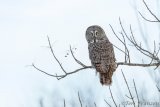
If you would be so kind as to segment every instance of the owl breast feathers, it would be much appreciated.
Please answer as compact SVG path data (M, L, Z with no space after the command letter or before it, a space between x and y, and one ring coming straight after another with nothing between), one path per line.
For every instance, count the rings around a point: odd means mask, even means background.
M109 41L105 34L105 33L101 27L94 25L96 26L92 26L88 27L88 28L86 32L86 38L88 42L89 56L90 59L92 64L96 70L96 72L98 72L100 77L100 81L102 85L111 85L112 81L112 77L113 73L116 69L115 55L114 54L113 46Z

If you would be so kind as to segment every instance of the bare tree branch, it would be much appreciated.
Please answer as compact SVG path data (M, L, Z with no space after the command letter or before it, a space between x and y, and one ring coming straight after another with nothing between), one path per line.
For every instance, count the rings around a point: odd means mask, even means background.
M65 98L64 100L64 107L66 107Z
M125 49L125 51L122 50L114 45L115 47L125 54L125 61L123 62L117 62L117 68L120 65L130 66L134 66L147 67L156 66L156 68L155 69L159 67L160 63L160 61L158 57L158 54L160 50L160 47L159 50L156 52L155 50L153 54L147 50L143 49L140 45L138 45L133 35L133 33L130 26L130 30L132 35L131 37L133 38L129 38L122 25L121 21L120 19L120 23L122 30L124 33L126 37L137 49L138 50L145 55L149 57L153 60L155 60L158 62L152 63L152 62L147 64L139 63L132 63L130 62L130 57L128 47L127 47L125 38L121 32L121 34L123 38L123 40L121 40L115 32L112 26L110 25L111 28L113 32L119 40L124 45ZM70 47L70 51L72 56L76 63L80 65L81 66L83 67L79 68L78 68L70 72L67 72L64 68L61 63L56 56L51 45L51 43L49 37L47 37L49 46L51 52L53 57L59 65L61 69L61 70L65 73L60 75L54 74L50 74L36 66L33 62L32 65L36 70L37 70L49 76L57 78L59 80L66 77L67 76L78 72L83 70L88 69L94 68L94 67L90 65L88 66L84 64L75 57L72 50L71 45ZM127 60L128 58L129 60Z
M145 6L149 12L156 20L151 20L144 17L141 12L139 12L140 16L145 20L149 22L160 22L160 20L150 9L145 1L146 0L143 0L143 2Z
M96 103L94 102L95 107L97 107Z
M130 63L130 58L128 48L127 48L124 36L122 34L123 38L124 41L121 40L115 32L112 26L110 24L110 26L112 30L112 31L119 41L123 44L125 48L125 52L121 50L121 49L116 46L115 47L124 53L125 53L125 59L126 59L127 56L129 60ZM125 64L127 61L125 60ZM127 52L126 53L126 51L127 51Z
M136 49L148 57L152 58L151 55L153 54L148 51L142 48L140 44L139 46L135 39L133 35L133 33L130 25L131 37L128 36L123 26L120 18L119 19L120 25L122 29L122 30L124 33L126 37L136 48Z
M135 104L134 98L130 90L128 83L122 70L121 70L123 77L127 86L129 93L130 97L126 96L130 99L131 99L134 105L134 107L136 107Z
M122 37L122 39L118 36L111 25L110 26L111 29L114 34L119 41L123 44L124 48L124 50L123 50L118 47L114 45L113 46L119 50L123 53L124 53L124 62L117 62L117 68L119 65L126 66L133 66L148 67L155 66L155 70L156 69L160 66L160 60L158 56L160 50L160 46L157 52L156 49L156 45L154 41L154 52L150 52L149 50L145 49L141 46L141 42L140 44L138 43L137 42L134 36L131 25L130 26L130 37L126 32L123 26L120 18L119 17L119 21L122 31L120 33ZM64 74L59 75L55 74L50 74L36 66L34 63L32 65L35 69L49 76L51 76L57 78L59 80L66 77L67 76L71 74L72 74L76 73L85 69L91 68L95 68L94 67L90 65L86 65L84 64L74 56L73 51L70 45L70 51L73 58L75 62L81 66L81 68L78 68L70 72L67 72L62 65L62 64L58 59L55 54L51 45L51 42L48 36L47 36L49 48L53 57L56 61L60 67ZM127 47L127 43L126 38L137 50L138 51L143 55L151 59L150 63L135 63L131 62L131 58L128 46ZM143 1L149 12L159 21L159 20L151 11L148 7L144 0Z
M140 102L137 90L136 85L134 79L133 80L134 86L137 98L138 102L138 106L136 107L139 107L139 104Z
M158 55L160 50L160 45L157 51L157 49L155 41L154 42L154 48L153 52L150 51L142 47L141 43L137 42L137 41L133 32L131 25L129 27L129 35L126 31L126 30L123 25L120 18L119 19L119 23L121 28L120 37L119 36L115 31L111 25L110 26L111 29L113 33L119 41L123 44L125 50L121 49L115 45L112 45L119 50L123 53L124 53L124 61L120 62L117 62L117 67L121 65L124 66L133 66L146 67L150 67L155 66L155 70L156 69L160 66L160 59ZM64 74L59 74L61 75L47 73L46 71L41 69L38 67L33 63L32 64L33 67L37 70L49 76L57 78L59 80L68 76L69 75L76 73L83 70L88 69L94 68L94 67L90 65L86 65L76 58L73 51L71 45L70 47L70 51L73 58L76 63L81 66L81 67L69 72L67 72L62 64L56 56L52 47L51 44L50 38L47 35L47 37L49 48L54 59L58 64L58 65L61 69L63 73ZM148 63L137 63L131 62L131 58L129 49L127 45L128 41L129 42L136 48L136 50L146 57L151 59L152 60ZM140 16L145 20L149 22L160 22L160 20L151 10L148 6L145 0L142 1L149 12L155 19L156 20L151 20L143 16L141 12L139 12ZM134 98L129 87L127 80L122 70L121 71L126 84L129 94L129 96L126 95L127 98L131 99L134 105L134 107L136 107L135 99ZM138 107L140 106L139 103L140 102L136 86L134 79L133 80L134 87L136 94L136 95L138 102ZM109 85L109 89L111 96L112 100L115 106L118 107L118 106L116 103L112 93L111 87ZM81 106L82 107L84 106L80 97L79 92L78 93L78 99ZM105 100L104 100L106 104L110 107L112 106ZM40 106L43 107L43 103L40 99ZM66 103L64 98L64 107L66 107ZM160 88L156 85L157 88L160 93ZM97 107L96 103L94 101L94 106ZM120 107L120 104L119 105Z
M142 49L141 43L139 46L138 43L136 41L134 36L133 33L131 26L130 24L130 28L131 36L129 37L125 30L123 26L120 17L119 19L120 25L122 29L122 30L126 37L133 45L136 49L144 55L150 58L155 61L157 62L155 63L150 63L150 65L148 64L143 64L145 65L141 64L131 64L131 65L135 66L133 65L140 66L144 66L142 67L151 66L156 66L156 67L160 65L160 61L158 55L159 54L155 54L160 52L159 51L158 49L157 53L155 49L153 53L143 48ZM130 65L130 64L126 64L129 65Z
M54 58L59 65L61 69L64 73L63 75L59 75L55 74L55 75L47 73L46 71L42 70L35 65L36 64L32 63L32 66L37 70L49 76L54 77L55 77L59 80L71 74L72 74L76 73L85 69L92 68L94 67L90 66L87 66L80 61L74 56L71 46L70 47L70 51L72 55L72 56L77 63L82 66L82 67L72 71L73 72L66 72L66 71L56 56L51 45L51 43L49 37L47 36L48 41L50 50Z
M111 97L113 101L115 106L118 107L116 103L112 94L112 92L110 88L110 87L109 85L109 89L111 96ZM108 103L107 102L107 104L108 104Z
M158 90L159 93L160 91L160 89L157 84L156 86Z
M42 97L39 101L40 107L44 107L43 101Z
M85 65L74 56L71 46L70 47L70 51L72 55L72 56L76 62L80 65L85 68L86 67L88 66Z
M150 64L151 63L147 64L134 63L128 63L122 62L118 62L117 64L118 66L121 65L134 66L145 67L158 66L160 64L158 63L152 63Z
M64 73L67 73L64 69L62 65L55 55L53 51L49 37L47 35L49 46L49 47L54 58L56 60L60 67L61 67L62 71L64 71Z
M82 102L78 91L78 96L81 107L83 107L82 104Z
M110 107L113 107L107 102L104 98L105 103Z
M151 15L155 17L156 20L160 22L160 20L150 9L146 3L145 0L143 0L143 2L145 5L147 9L150 13Z
M148 19L143 16L141 12L138 11L141 17L145 20L149 22L158 22L159 24L159 21L155 21Z
M117 47L117 46L113 44L113 46L123 53L126 54L126 52L125 52L121 49Z
M55 77L59 80L69 75L76 73L85 69L92 68L94 67L90 66L86 66L85 68L80 68L75 70L71 72L69 72L63 75L59 75L55 74L57 75L50 74L40 69L33 64L31 65L37 70L49 76L54 77Z
M127 47L125 38L122 32L119 34L121 34L123 38L123 42L125 47L125 52L127 53L128 57L125 55L125 63L126 61L126 64L128 59L130 64L130 56L129 51Z
M130 24L130 30L131 36L128 36L128 35L125 30L123 26L120 17L119 19L120 25L122 29L122 32L119 33L122 35L123 39L122 41L115 32L112 26L110 24L111 29L113 33L117 38L124 46L125 47L125 51L124 51L116 46L114 44L113 46L117 48L119 50L125 54L125 58L124 62L117 62L117 67L120 65L134 66L147 67L156 66L156 68L159 67L160 63L160 61L158 55L160 48L156 53L156 49L155 48L153 53L143 48L142 49L141 43L139 46L137 42L137 40L136 42L132 29ZM125 37L127 38L128 39L130 43L132 43L135 48L144 55L150 58L152 58L150 59L156 61L154 64L152 60L151 62L147 64L141 63L132 63L130 60L130 55L129 50L126 44L126 43ZM127 58L129 59L127 62ZM123 35L123 32L125 34ZM124 37L124 36L125 35L126 36Z

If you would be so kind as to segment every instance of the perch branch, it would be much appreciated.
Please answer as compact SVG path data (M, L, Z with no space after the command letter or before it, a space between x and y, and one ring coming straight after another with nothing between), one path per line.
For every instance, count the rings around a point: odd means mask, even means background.
M137 42L134 36L131 25L130 26L130 34L131 36L128 35L125 30L123 26L120 18L119 17L119 21L122 31L120 33L123 39L119 38L118 36L111 25L110 26L111 29L114 34L119 41L123 44L124 48L125 51L124 51L118 47L114 45L113 46L125 54L124 62L117 62L117 68L119 65L126 66L133 66L148 67L155 66L155 70L156 69L160 66L160 60L158 56L160 50L160 46L157 52L156 49L156 45L154 41L154 52L151 52L145 49L140 45L142 44L137 43ZM37 70L49 76L57 78L59 80L66 77L67 76L78 72L83 70L88 69L94 68L94 67L90 65L86 65L84 64L79 60L75 57L72 49L70 45L70 51L73 58L75 62L81 66L81 68L78 68L70 72L67 72L62 65L62 64L58 59L55 54L51 45L51 42L48 36L47 37L49 48L53 57L56 61L60 67L64 74L59 75L55 74L50 74L36 66L33 62L32 65L36 70ZM131 62L130 57L129 48L127 46L126 39L127 37L127 39L137 50L138 51L152 60L151 61L150 63L135 63Z
M36 66L34 65L36 64L32 64L33 67L37 70L49 76L54 77L55 77L59 80L67 76L78 72L89 68L94 68L91 66L87 66L84 68L85 67L77 69L71 72L66 73L62 75L59 75L55 74L57 75L50 74L45 71L40 69Z
M151 52L150 52L142 48L140 44L139 46L135 39L131 28L130 26L130 30L132 35L130 39L129 37L125 31L122 25L121 21L120 19L120 23L122 30L126 37L136 48L138 50L145 55L149 57L153 60L155 60L158 62L152 63L152 62L147 64L139 63L131 63L130 61L130 57L128 47L127 47L125 38L122 33L121 31L121 34L123 38L123 40L121 40L115 32L112 26L110 25L111 28L114 34L118 39L124 46L125 47L125 51L124 51L121 49L114 45L113 46L117 48L119 50L125 54L125 61L123 62L117 62L117 68L120 65L125 66L123 65L128 66L136 66L145 67L156 66L156 68L155 69L159 67L160 63L158 56L158 54L160 50L160 47L156 53L155 48L154 51L153 55ZM64 68L61 63L56 56L51 45L51 42L48 36L47 38L49 46L49 48L53 57L59 65L64 74L62 74L60 75L47 73L47 72L43 70L38 67L33 63L32 64L33 67L37 70L49 76L57 78L59 80L66 77L67 76L78 72L83 70L88 69L94 68L94 67L90 65L86 65L84 64L80 61L74 56L73 51L70 45L70 51L72 56L76 63L80 65L81 67L82 68L78 68L70 72L67 72Z
M70 49L72 56L77 63L82 66L82 67L72 71L73 72L66 72L66 71L59 60L58 59L55 54L51 45L51 43L49 37L47 37L49 45L50 50L54 58L59 65L61 69L64 73L63 75L59 75L55 74L56 75L50 74L36 66L33 62L32 65L36 70L37 70L49 76L54 77L55 77L59 80L71 74L73 74L85 69L92 68L94 67L90 66L87 66L80 61L75 57L71 48L71 47L70 45Z
M129 63L121 62L117 62L117 66L121 65L134 66L147 67L156 66L160 65L159 63L152 63L150 64L151 63L147 64L134 63Z

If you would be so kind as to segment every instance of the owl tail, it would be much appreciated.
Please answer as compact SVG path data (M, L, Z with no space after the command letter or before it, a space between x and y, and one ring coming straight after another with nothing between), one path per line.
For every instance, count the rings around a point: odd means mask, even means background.
M111 85L112 83L112 78L113 72L111 68L109 66L109 68L110 69L105 72L100 72L100 81L102 85Z
M95 64L96 71L99 73L100 77L100 83L103 85L111 85L112 81L113 70L110 65L109 65L107 69L104 69L102 65L100 64Z
M100 83L103 85L111 85L112 81L112 76L109 76L109 72L105 73L100 73Z

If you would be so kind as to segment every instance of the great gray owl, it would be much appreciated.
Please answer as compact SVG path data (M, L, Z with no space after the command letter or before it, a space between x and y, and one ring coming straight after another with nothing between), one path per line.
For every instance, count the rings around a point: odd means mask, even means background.
M86 38L88 43L89 57L91 61L92 64L98 73L99 73L100 77L100 81L102 85L111 85L112 81L112 77L113 73L116 69L116 65L114 52L112 42L111 44L107 37L104 31L100 26L94 25L92 26L88 27L86 31Z

